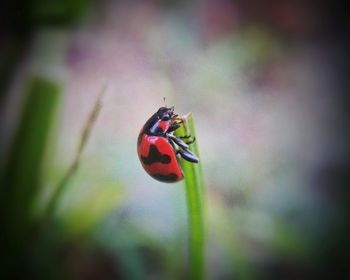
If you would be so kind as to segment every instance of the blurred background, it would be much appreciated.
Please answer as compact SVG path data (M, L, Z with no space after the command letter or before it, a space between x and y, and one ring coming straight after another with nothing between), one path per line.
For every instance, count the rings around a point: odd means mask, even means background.
M349 276L349 186L347 65L346 19L341 7L331 1L267 0L138 1L46 0L9 1L1 3L0 60L0 116L1 120L0 187L1 227L0 262L2 279L183 279L188 267L188 232L184 183L166 184L155 181L144 172L136 154L136 139L143 124L162 105L165 96L167 105L174 105L178 115L193 111L205 180L206 230L205 279L304 279L325 278L344 279ZM75 157L84 126L104 85L107 85L99 115L88 139L77 169L68 180L63 181Z

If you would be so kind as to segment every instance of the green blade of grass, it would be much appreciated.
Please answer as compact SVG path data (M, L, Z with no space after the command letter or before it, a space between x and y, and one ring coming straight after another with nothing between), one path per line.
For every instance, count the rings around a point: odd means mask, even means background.
M87 120L83 129L77 150L74 158L71 164L68 168L65 174L62 179L58 184L48 204L45 219L50 220L53 216L57 208L63 194L71 179L77 170L78 168L83 151L87 143L93 127L95 123L101 109L102 104L101 103L102 98L106 90L106 86L104 86L101 91Z
M189 267L189 279L204 279L204 267L205 245L205 237L203 196L204 184L202 173L201 163L195 164L181 159L181 164L185 178L189 228L189 248L190 252ZM175 133L176 137L190 135L195 138L195 128L192 114L188 114L184 119L184 123ZM190 146L190 150L199 158L199 149L198 149L197 141Z
M1 190L6 208L12 213L13 217L8 216L11 223L20 222L21 218L26 219L30 217L31 213L31 206L39 191L41 166L49 136L49 132L51 124L58 107L62 91L60 86L53 82L40 78L32 78L29 84L26 101L24 105L23 112L10 154L9 163L6 171L5 180Z
M5 268L4 273L11 272L17 264L18 258L29 239L28 236L33 225L33 219L32 212L34 203L40 190L42 165L46 147L49 143L49 135L53 125L59 107L62 94L62 89L60 85L55 82L34 76L29 82L26 91L26 97L21 114L18 127L14 137L7 164L0 183L0 204L1 206L0 223L3 227L2 234L2 248L0 254L0 258Z

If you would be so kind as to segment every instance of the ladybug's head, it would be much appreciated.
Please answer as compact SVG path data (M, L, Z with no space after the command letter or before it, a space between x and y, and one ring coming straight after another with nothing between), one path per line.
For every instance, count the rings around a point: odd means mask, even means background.
M169 121L173 118L174 114L174 108L173 106L171 107L163 107L159 108L159 109L156 114L157 114L158 118L162 121Z
M177 116L174 113L174 107L161 107L146 123L144 126L142 131L150 135L160 135L167 131L167 130L170 126L173 118Z

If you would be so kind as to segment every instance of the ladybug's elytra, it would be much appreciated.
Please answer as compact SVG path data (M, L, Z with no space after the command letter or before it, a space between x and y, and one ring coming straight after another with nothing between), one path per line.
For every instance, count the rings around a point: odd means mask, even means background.
M195 139L186 143L173 135L173 132L179 128L182 121L174 112L174 107L161 107L157 112L150 117L141 130L138 139L137 145L138 155L143 167L148 174L157 180L168 183L180 181L184 178L182 171L179 164L179 156L188 161L194 163L198 163L198 158L193 153L188 150L189 145L193 143ZM180 137L188 140L191 137Z

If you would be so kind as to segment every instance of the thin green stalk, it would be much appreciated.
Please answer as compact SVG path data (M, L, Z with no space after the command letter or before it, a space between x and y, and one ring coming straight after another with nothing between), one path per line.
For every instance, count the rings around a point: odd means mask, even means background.
M104 87L101 92L91 112L82 132L79 144L74 158L72 162L67 171L58 185L48 204L46 214L46 218L49 219L53 216L56 210L62 196L70 180L77 170L79 165L82 154L91 133L91 131L101 109L101 100L104 93L107 87Z
M189 248L190 252L189 267L189 279L203 279L204 277L205 238L204 217L203 207L204 209L203 200L203 195L204 183L202 173L201 163L195 164L182 160L181 163L185 178L187 203L189 226ZM194 123L192 114L188 114L184 119L185 121L183 126L176 131L175 135L180 136L191 135L192 137L196 137ZM190 150L195 153L198 158L199 156L199 149L198 149L197 141L190 145Z

